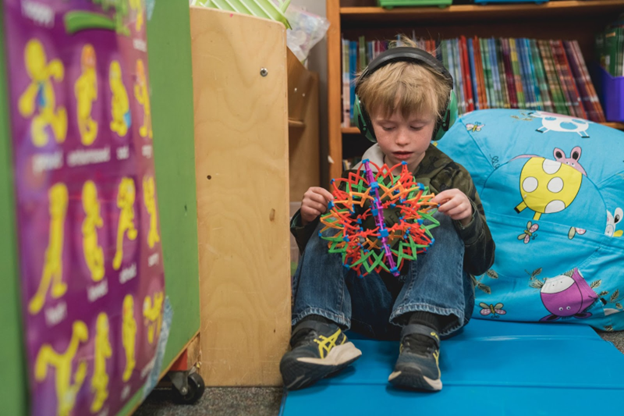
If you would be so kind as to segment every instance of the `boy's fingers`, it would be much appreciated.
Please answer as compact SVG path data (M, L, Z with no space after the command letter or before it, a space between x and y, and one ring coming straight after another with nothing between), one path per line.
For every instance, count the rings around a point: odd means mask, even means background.
M316 194L312 194L309 198L307 202L310 205L318 209L323 210L327 207L327 202L322 195Z
M452 194L451 196L448 190L439 193L432 198L432 201L441 205L442 204L452 198Z
M324 197L326 201L330 201L334 199L333 195L330 192L323 188L319 187L317 188L316 188L318 193Z
M310 187L309 190L315 193L320 194L327 195L331 195L331 193L324 188L322 187L312 186L314 187Z
M451 218L456 219L456 217L457 217L461 216L462 212L463 214L465 210L464 208L460 206L461 207L456 207L448 211L447 213Z
M314 195L316 201L325 205L326 205L329 200L327 196L323 193L318 193ZM331 194L328 195L331 196Z
M327 206L320 202L309 199L302 204L302 209L304 209L307 211L317 211L324 212Z
M323 203L317 203L312 206L318 213L324 213L327 209L327 205Z
M438 208L439 211L443 212L447 212L451 210L457 206L457 204L454 200L450 199L448 200L446 200L440 203L440 205Z

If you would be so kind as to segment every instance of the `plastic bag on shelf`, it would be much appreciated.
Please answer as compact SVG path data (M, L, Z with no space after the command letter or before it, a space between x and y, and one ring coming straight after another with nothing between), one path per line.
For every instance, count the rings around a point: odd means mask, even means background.
M330 24L328 20L324 17L313 14L302 8L291 5L286 11L285 14L292 27L291 29L287 30L287 45L296 57L305 65L310 50L325 36Z
M198 6L250 15L280 22L284 24L288 30L291 28L290 24L284 14L284 10L289 6L290 0L227 0L189 0L189 6Z

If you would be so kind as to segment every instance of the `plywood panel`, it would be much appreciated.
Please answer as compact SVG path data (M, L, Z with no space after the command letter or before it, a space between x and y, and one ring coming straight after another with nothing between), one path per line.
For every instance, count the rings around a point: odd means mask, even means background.
M285 28L282 24L239 14L194 7L190 10L194 95L196 173L200 278L202 363L200 371L207 385L239 386L280 385L279 360L286 350L290 333L290 301L288 203L288 148L286 42ZM261 68L267 68L268 76L261 76Z
M288 101L288 112L289 120L294 121L302 121L304 117L306 108L310 100L306 95L312 86L312 73L305 68L291 51L287 48L287 67Z
M304 122L300 125L291 125L289 129L289 149L290 193L290 201L301 201L303 195L308 188L312 186L320 186L320 164L318 98L319 93L318 88L318 73L308 72L311 80L310 85L304 97L306 103L301 117Z

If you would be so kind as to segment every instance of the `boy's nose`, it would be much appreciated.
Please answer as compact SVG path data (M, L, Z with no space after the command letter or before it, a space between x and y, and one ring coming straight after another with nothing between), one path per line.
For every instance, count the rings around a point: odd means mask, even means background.
M409 143L409 138L407 133L408 132L403 129L402 129L398 131L396 139L396 143L399 145L404 145Z

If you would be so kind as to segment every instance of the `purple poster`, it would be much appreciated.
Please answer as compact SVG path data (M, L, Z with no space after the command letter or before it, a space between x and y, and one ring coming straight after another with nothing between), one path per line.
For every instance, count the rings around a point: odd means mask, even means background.
M154 172L144 0L4 0L12 141L18 218L20 269L32 415L115 415L140 388L152 369L161 326L164 297L164 280Z

